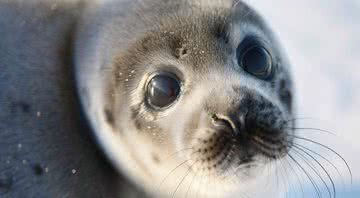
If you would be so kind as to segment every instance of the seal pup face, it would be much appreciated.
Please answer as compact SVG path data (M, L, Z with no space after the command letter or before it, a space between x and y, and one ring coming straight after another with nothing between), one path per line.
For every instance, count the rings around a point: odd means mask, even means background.
M104 79L107 83L103 112L107 123L118 137L116 144L122 145L122 156L112 155L110 159L120 161L120 168L138 183L151 191L165 196L216 197L229 195L236 190L245 190L254 181L263 176L261 171L269 167L271 163L285 156L290 149L293 124L292 84L287 60L270 30L256 13L241 2L236 4L229 1L217 1L209 5L201 2L197 4L187 1L174 14L168 14L158 21L150 16L145 20L154 20L151 28L139 37L134 38L128 45L117 52L111 64L111 77Z

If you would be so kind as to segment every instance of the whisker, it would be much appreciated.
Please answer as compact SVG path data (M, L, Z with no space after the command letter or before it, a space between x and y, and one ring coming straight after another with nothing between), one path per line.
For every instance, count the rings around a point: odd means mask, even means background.
M194 182L195 179L197 175L197 172L195 172L195 174L192 179L187 190L185 197L186 198L188 197L188 194L193 182Z
M294 135L288 135L293 137L294 137L294 138L306 141L320 146L332 152L340 158L346 166L350 176L351 184L353 183L353 175L350 167L345 159L337 152L329 147L325 145L315 141L307 138L301 137Z
M160 185L161 186L164 182L175 170L183 165L188 162L192 160L190 159L189 159L185 160L185 161L181 163L169 172L161 182Z
M304 150L296 146L295 147L295 148L301 150L303 152L315 161L322 169L326 174L332 185L333 193L334 193L334 197L336 197L336 188L333 180L329 173L321 163L315 158L310 154Z
M279 190L280 192L281 188L280 190L280 186L279 182L280 184L279 179L279 172L278 167L277 165L275 169L276 173L275 172L276 176L276 186L277 190Z
M307 117L298 117L300 118L295 118L287 120L285 120L285 123L291 122L299 120L308 120L313 119L315 118Z
M188 150L192 150L195 148L192 147L190 148L185 148L177 151L169 155L164 159L167 160L171 158L177 154Z
M273 179L268 176L271 176L271 170L273 170L274 166L274 164L269 162L273 161L268 158L266 158L266 163L271 165L269 167L268 165L266 169L267 171L267 180L266 185L268 189L270 185L270 180ZM277 168L274 169L277 171Z
M289 178L289 174L287 170L283 164L283 163L282 159L279 159L279 164L280 162L281 167L284 171L284 174L281 173L282 177L283 177L283 181L284 183L288 183L288 188L289 186L290 191L295 188L291 185L291 184L288 179ZM285 189L287 189L286 185L284 184Z
M238 179L240 179L237 174L233 166L231 166L232 172L227 170L223 177L223 180L229 179L230 177L235 175ZM230 156L236 153L232 150L227 155L225 161L228 157L229 156ZM230 178L233 179L233 178L234 177Z
M311 130L315 131L322 132L335 136L337 136L337 134L333 132L321 129L315 128L309 128L303 127L305 128L293 127L282 127L285 129L300 130Z
M295 143L293 143L293 144L306 150L318 156L322 159L324 160L333 167L341 178L342 180L343 185L345 185L343 180L344 180L342 175L337 167L329 160L320 154L302 145Z
M232 165L231 168L233 172L233 174L231 174L232 176L234 176L240 180L241 180L240 177L237 175L237 170ZM227 176L226 178L229 178L230 176ZM230 174L229 174L230 175ZM233 181L233 180L232 181Z
M185 175L181 180L179 184L177 186L175 190L172 195L172 198L174 198L175 195L177 191L185 179L189 174L191 171L192 167L197 161L193 162L192 164L188 169Z
M305 174L309 180L312 184L317 194L318 198L321 198L322 196L319 189L318 185L313 181L313 179L305 169L301 165L292 155L288 153L287 155L296 163L299 168L300 166L300 168Z
M269 164L267 167L266 165L264 169L263 169L261 174L264 175L268 176L266 178L266 180L267 178L266 183L264 183L264 188L267 187L265 188L269 188L269 172L270 174L269 167L272 165L268 162L270 161L266 158L264 159L266 160L265 164Z
M333 194L332 193L330 190L330 188L327 183L323 178L316 168L315 165L308 161L310 160L304 156L304 155L299 152L295 150L292 151L296 152L299 157L307 164L320 179L325 186L327 190L330 197L331 198ZM334 188L336 187L334 186L333 186ZM332 179L331 180L332 182Z
M295 169L291 164L286 158L284 158L285 160L289 165L289 166L291 169L295 174L298 182L300 186L300 188L302 192L302 198L304 198L305 195L303 187L303 183L302 183L300 178Z

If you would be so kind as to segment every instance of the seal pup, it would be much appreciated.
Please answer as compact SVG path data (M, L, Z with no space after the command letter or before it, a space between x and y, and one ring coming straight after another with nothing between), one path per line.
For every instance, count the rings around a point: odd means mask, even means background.
M157 0L153 1L110 1L103 3L100 10L90 8L85 14L76 37L75 54L76 77L79 95L84 109L98 141L104 151L115 166L129 178L155 197L225 197L256 191L252 186L258 186L263 179L261 173L275 160L285 157L291 146L294 123L293 119L293 90L289 64L278 42L270 29L256 12L240 1L204 1L190 0L170 1Z
M16 0L0 2L0 30L2 37L0 41L1 90L0 157L0 196L5 197L231 197L258 191L251 186L258 186L263 177L261 170L267 169L277 159L284 157L290 148L293 121L289 122L294 114L292 97L293 91L289 64L272 32L259 15L242 2L227 0L206 1L202 0L155 0L151 1L129 0L85 1ZM94 138L101 148L99 152L95 143L89 137L90 131L84 124L76 106L79 99L86 119L94 134ZM102 152L117 172L101 157Z

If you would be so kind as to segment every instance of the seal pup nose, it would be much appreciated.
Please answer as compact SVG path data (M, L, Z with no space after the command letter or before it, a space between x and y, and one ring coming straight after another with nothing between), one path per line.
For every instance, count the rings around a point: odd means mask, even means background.
M220 131L229 133L233 136L237 138L245 139L251 136L274 137L280 137L283 133L282 127L283 127L281 120L284 120L280 111L277 107L270 102L263 99L262 97L260 100L255 98L251 99L248 98L240 103L237 108L233 108L227 112L210 114L211 118L211 124L214 129Z
M245 126L245 116L243 115L235 115L225 116L217 114L211 114L212 124L215 128L216 129L221 131L222 130L232 133L232 135L237 136L241 134L239 133L242 133Z

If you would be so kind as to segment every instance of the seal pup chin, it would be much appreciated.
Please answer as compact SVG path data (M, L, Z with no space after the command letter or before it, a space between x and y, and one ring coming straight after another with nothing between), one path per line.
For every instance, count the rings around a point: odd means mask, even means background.
M148 1L118 1L112 0L89 6L79 24L75 48L76 81L81 102L98 142L115 167L140 187L156 197L230 197L249 194L259 191L262 182L272 179L272 171L277 165L276 161L286 156L291 148L294 124L293 89L290 67L286 57L271 30L257 13L241 1L203 1L191 0L169 1L162 0Z

